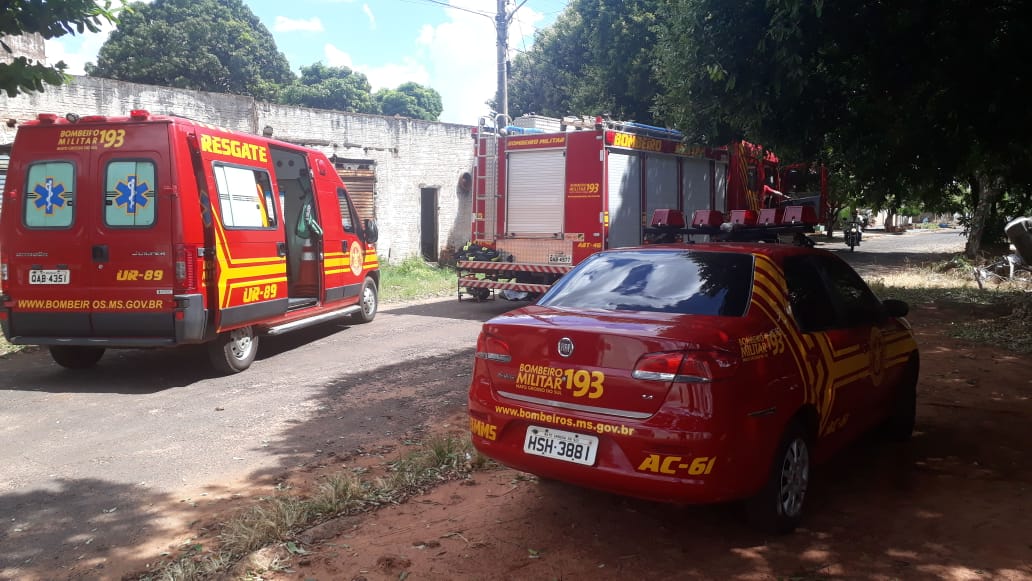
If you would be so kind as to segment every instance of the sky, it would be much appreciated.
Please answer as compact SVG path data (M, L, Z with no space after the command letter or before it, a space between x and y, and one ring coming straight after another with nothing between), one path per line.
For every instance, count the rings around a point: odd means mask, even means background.
M410 81L434 88L441 94L444 108L440 120L445 122L475 125L480 116L491 113L484 102L495 97L497 89L497 62L495 20L497 0L289 0L243 0L273 35L278 50L285 55L296 75L301 67L319 62L331 66L346 66L367 76L374 90L396 87ZM507 11L513 16L509 29L510 59L518 51L530 48L535 30L551 25L565 7L567 0L509 0ZM46 42L47 61L52 64L62 60L69 66L68 73L82 75L87 62L96 62L96 55L109 34L105 33L68 36Z

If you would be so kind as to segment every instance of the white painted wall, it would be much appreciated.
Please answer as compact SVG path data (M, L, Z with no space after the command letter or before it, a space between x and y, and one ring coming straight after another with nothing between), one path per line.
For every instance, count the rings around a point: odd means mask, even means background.
M471 209L470 196L459 192L458 183L463 173L470 172L473 164L473 145L470 126L278 105L257 101L249 97L158 87L90 77L75 77L72 83L59 87L47 87L45 92L11 98L0 93L0 145L13 143L18 123L36 117L37 113L125 116L133 109L145 109L155 114L175 114L230 129L258 134L267 126L273 127L273 138L308 145L338 157L374 160L377 177L376 206L380 235L378 249L382 259L394 262L420 254L420 188L439 188L438 249L457 248L468 239Z

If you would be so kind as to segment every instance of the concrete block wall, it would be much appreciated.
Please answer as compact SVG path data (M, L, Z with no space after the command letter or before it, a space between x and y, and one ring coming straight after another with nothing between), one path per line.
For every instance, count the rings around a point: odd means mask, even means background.
M460 178L473 167L473 145L470 126L278 105L256 101L249 97L166 88L90 77L75 77L74 82L60 87L47 87L46 92L10 98L0 93L0 145L13 142L18 122L34 118L39 113L124 116L132 109L145 109L156 114L175 114L222 127L257 134L271 126L275 138L320 149L329 156L374 160L376 173L376 208L380 233L378 249L382 259L394 262L420 255L420 212L421 188L438 188L438 250L460 246L469 236L470 196L459 189Z

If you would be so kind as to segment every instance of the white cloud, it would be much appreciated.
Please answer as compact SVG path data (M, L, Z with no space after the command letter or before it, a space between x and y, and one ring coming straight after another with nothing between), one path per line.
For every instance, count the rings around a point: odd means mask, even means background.
M326 57L326 66L337 67L345 66L353 69L353 63L352 58L349 53L342 51L331 44L327 43L324 47L324 53Z
M323 50L329 66L347 66L368 76L374 91L384 88L394 88L405 82L416 82L433 88L441 94L444 108L440 119L445 122L475 124L480 116L490 114L486 101L494 99L497 91L497 39L493 14L483 15L469 12L483 12L484 0L451 0L451 8L445 9L448 20L438 25L423 25L416 39L419 48L416 54L405 57L400 61L382 66L372 66L354 62L350 54L328 43ZM530 40L543 16L524 5L515 15L509 30L510 54L512 47L522 47Z
M476 0L451 0L452 8L445 10L450 20L434 27L426 26L420 31L419 42L425 47L430 73L429 85L441 93L444 107L440 120L454 123L475 124L480 116L490 113L485 101L493 99L497 92L497 37L493 18L471 13L464 10L483 11L484 2ZM532 38L536 23L542 20L543 16L524 5L515 15L509 29L510 55L512 47L522 47L524 38Z
M322 22L317 16L309 19L293 19L282 16L276 16L273 27L273 31L278 32L293 32L297 31L312 32L322 32L324 29Z
M48 65L55 65L62 60L68 67L64 72L75 75L84 75L86 62L96 63L98 52L115 28L111 23L104 23L98 33L87 32L82 34L66 35L56 39L44 40L45 46L46 60Z
M324 53L327 65L336 67L345 66L366 75L374 91L384 88L393 89L406 82L414 82L426 85L430 85L430 76L425 66L412 57L404 57L401 63L392 63L381 66L355 65L350 54L339 49L331 44L325 44Z
M370 30L376 30L376 21L375 16L372 11L372 10L368 4L363 4L362 8L364 13L368 17L370 24Z

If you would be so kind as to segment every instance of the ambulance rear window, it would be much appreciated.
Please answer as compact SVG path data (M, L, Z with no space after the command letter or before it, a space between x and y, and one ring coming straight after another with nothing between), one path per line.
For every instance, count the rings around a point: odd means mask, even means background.
M224 226L230 228L274 228L277 224L277 207L268 171L216 163L213 167L220 207L220 212Z
M106 225L116 227L138 228L151 226L155 221L156 205L155 194L156 190L155 163L145 160L121 160L108 163L105 180L105 197L104 220Z
M32 164L29 168L25 194L24 223L28 228L66 228L72 225L74 217L75 191L75 172L73 163L52 161Z

